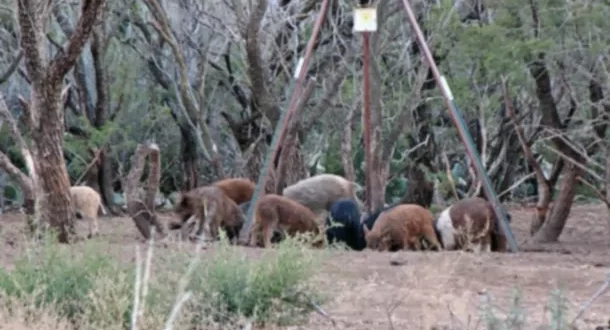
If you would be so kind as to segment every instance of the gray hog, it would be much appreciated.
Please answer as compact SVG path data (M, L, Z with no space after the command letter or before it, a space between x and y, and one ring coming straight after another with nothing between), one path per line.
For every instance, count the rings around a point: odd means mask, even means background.
M318 219L323 219L333 203L344 198L348 198L356 201L361 209L364 205L358 198L356 193L363 189L361 186L340 176L332 174L321 174L301 180L294 184L283 189L283 196L287 197L310 209L316 215Z

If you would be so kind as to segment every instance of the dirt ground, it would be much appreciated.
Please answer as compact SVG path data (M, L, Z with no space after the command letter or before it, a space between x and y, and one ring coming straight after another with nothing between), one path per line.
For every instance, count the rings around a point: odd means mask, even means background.
M453 252L401 252L397 254L366 251L360 252L337 252L329 259L315 280L325 291L329 299L322 307L336 322L335 326L327 319L313 312L308 324L290 328L315 330L328 329L429 329L433 326L449 329L483 329L479 308L484 297L491 297L493 304L505 311L515 289L521 290L522 306L526 308L527 330L546 323L545 308L551 291L559 286L564 288L569 301L569 318L574 317L584 302L596 292L610 273L610 241L607 224L607 211L603 205L575 205L559 243L545 246L544 252L496 253L475 255L471 253ZM101 238L111 243L123 257L133 258L133 243L138 241L139 235L130 218L100 218ZM11 267L13 259L23 251L22 236L23 216L15 214L0 215L0 224L2 251L0 261L4 267ZM592 305L577 323L578 329L591 329L607 323L610 318L610 291ZM519 206L509 206L508 210L512 216L512 228L522 248L532 249L526 241L532 211ZM390 266L392 257L405 261L403 266ZM86 226L79 224L79 230L86 231ZM247 249L250 255L258 249Z

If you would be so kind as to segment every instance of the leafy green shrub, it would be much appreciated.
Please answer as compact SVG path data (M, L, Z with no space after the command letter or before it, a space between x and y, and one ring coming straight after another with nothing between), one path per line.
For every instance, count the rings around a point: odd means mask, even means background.
M17 260L14 270L9 272L5 269L0 270L0 295L8 298L31 299L37 308L47 308L52 305L57 309L58 315L69 318L73 318L84 312L83 303L90 291L94 289L95 278L112 278L116 272L116 265L110 258L94 251L99 248L95 243L84 245L82 257L76 257L63 247L53 243L51 236L46 236L40 247L30 250L27 255Z
M170 254L158 254L149 267L150 277L148 281L141 280L137 321L140 328L162 328L175 306L177 295L184 286L191 297L179 312L175 322L175 328L179 328L186 322L196 329L211 325L224 325L244 321L262 323L297 323L310 312L311 299L318 296L307 283L319 267L318 251L314 251L296 239L287 238L275 249L264 250L261 258L246 257L242 249L229 244L224 235L216 251L202 261L174 251ZM130 329L134 311L136 271L132 265L122 263L113 257L105 243L93 240L68 246L56 243L53 235L47 235L43 242L34 246L16 262L13 270L0 269L0 311L9 311L11 319L21 319L26 315L37 315L47 311L77 328L96 329ZM187 272L188 266L194 259L197 263L192 272ZM21 320L27 324L34 321ZM143 290L148 293L143 297Z
M264 251L262 257L258 260L246 258L242 252L229 245L227 240L222 239L218 251L203 263L201 272L202 276L192 281L191 285L194 292L199 292L200 303L214 308L210 312L216 321L223 322L240 318L245 318L256 322L295 323L300 316L305 316L310 310L311 306L309 294L304 294L312 289L305 284L315 273L319 266L319 258L315 257L315 252L306 247L295 238L287 237L276 249Z

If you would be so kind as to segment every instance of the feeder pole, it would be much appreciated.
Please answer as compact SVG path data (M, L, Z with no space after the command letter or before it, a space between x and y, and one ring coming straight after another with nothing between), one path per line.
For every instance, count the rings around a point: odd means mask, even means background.
M245 221L240 232L239 239L242 243L247 243L249 234L252 224L254 210L262 190L264 189L268 176L271 164L278 154L280 142L283 140L290 120L295 107L303 85L311 57L313 53L316 40L320 32L323 23L326 17L330 0L323 0L321 6L320 12L315 22L313 30L307 45L304 57L298 62L295 75L298 75L292 93L288 106L282 113L274 130L274 135L270 147L273 152L268 152L263 166L260 171L256 187L250 202Z
M362 87L363 99L363 114L362 129L364 137L365 169L365 204L366 212L369 213L372 211L372 194L371 177L372 165L371 142L371 106L370 83L370 64L371 60L370 47L370 35L377 30L377 8L369 4L363 8L361 1L358 6L354 10L354 15L353 32L362 32L363 44L363 83Z
M467 129L463 118L459 109L455 103L445 79L441 75L430 51L428 47L424 36L411 7L409 0L402 0L403 4L425 58L433 74L437 85L440 89L444 97L447 107L449 108L451 117L459 133L460 137L473 164L477 173L477 177L482 181L485 194L492 206L498 222L503 233L507 239L511 252L518 252L518 245L508 223L506 215L495 192L491 186L491 182L484 168L477 151L474 147L474 143L470 134Z
M364 117L363 123L364 135L365 159L365 200L367 213L370 213L372 208L372 196L371 177L372 165L371 142L371 135L370 128L371 124L370 93L370 32L366 31L363 34L363 73L364 77L363 82L363 101L364 109L363 113Z

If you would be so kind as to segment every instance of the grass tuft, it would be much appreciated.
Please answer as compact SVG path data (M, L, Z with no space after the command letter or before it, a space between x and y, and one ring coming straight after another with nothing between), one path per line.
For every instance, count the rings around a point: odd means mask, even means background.
M69 246L56 244L51 237L28 249L27 253L18 260L12 270L0 269L0 320L5 323L17 322L21 324L20 329L33 329L46 328L40 322L46 320L43 324L54 324L48 329L133 329L170 329L227 329L240 324L297 324L305 320L312 309L312 300L320 297L309 281L321 265L323 251L314 251L298 239L287 238L275 248L263 251L260 257L247 256L243 248L230 245L224 234L213 252L201 259L200 252L191 257L187 252L168 255L154 254L152 244L145 259L155 256L140 269L111 255L107 244L91 240ZM133 311L137 301L138 311Z

